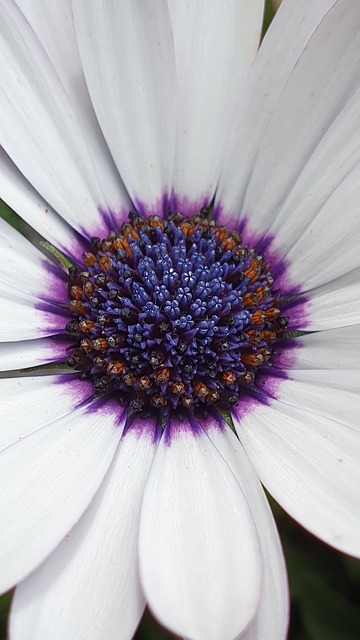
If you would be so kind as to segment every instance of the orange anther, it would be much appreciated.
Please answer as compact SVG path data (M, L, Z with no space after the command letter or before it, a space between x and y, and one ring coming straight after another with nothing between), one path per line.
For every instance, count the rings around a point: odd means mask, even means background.
M122 372L124 368L124 364L120 362L117 361L113 361L108 364L107 371L108 375L118 375Z
M180 395L184 393L185 391L185 385L181 382L177 381L172 383L171 388L172 393L173 393L176 395Z
M263 355L259 352L255 353L242 352L241 355L241 361L246 365L256 367L261 365L264 363L264 359Z
M71 300L69 304L69 309L73 312L79 314L84 314L85 312L85 308L83 303L79 300Z
M144 390L150 389L152 385L152 383L149 377L147 376L141 376L139 382L139 387Z
M266 316L264 312L260 310L257 310L252 314L250 319L252 324L262 324L265 322L266 318Z
M129 386L134 386L136 379L134 375L130 373L126 373L123 377L124 382Z
M87 353L91 352L92 350L92 342L90 339L86 338L82 340L81 339L80 345L84 352Z
M262 331L262 336L264 341L268 343L272 343L276 341L277 337L277 335L275 331L271 331L265 330L266 331Z
M72 298L78 300L82 297L83 293L83 291L81 287L77 286L72 286L70 289L70 293Z
M232 372L230 371L226 371L221 374L221 378L225 385L229 385L233 384L236 380L236 375Z
M164 384L169 381L170 375L170 371L166 368L162 368L155 371L154 376L154 380L159 384Z
M103 351L107 349L108 345L106 339L102 338L97 338L93 340L93 349L96 351Z
M90 282L86 282L83 286L83 290L84 294L88 296L92 295L96 287L95 286L95 285Z
M267 320L271 322L277 319L280 315L280 309L277 308L277 307L274 307L267 309L266 312L265 312Z
M203 383L199 381L197 381L196 383L195 381L194 388L195 394L200 398L204 398L208 395L209 391L208 387Z
M97 261L96 257L94 254L90 253L85 253L83 257L84 263L86 266L90 267L94 265Z
M249 307L254 305L258 303L259 300L257 294L248 292L249 293L244 294L243 299L243 306L245 307Z
M94 328L94 322L91 322L93 321L82 319L79 323L79 327L82 332L86 333L90 331L90 330Z

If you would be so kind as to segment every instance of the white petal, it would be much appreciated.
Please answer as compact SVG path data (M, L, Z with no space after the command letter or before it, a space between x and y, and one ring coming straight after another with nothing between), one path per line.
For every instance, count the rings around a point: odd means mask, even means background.
M172 433L166 433L160 442L145 490L140 522L139 544L141 581L150 607L162 623L178 635L197 640L231 640L250 623L256 611L260 589L260 561L258 543L248 504L232 472L204 432L195 433L185 424L172 421Z
M3 286L7 285L13 290L20 291L40 299L55 303L66 303L68 299L66 277L62 269L51 262L33 245L27 240L9 224L0 217L0 251L1 255L0 270L0 282Z
M2 115L0 122L0 143L19 169L38 192L71 226L88 236L107 233L107 225L98 208L106 206L81 129L73 113L71 101L49 59L31 27L13 0L1 0L0 46L0 72L2 80L2 90L0 94L0 107Z
M62 270L45 258L35 247L8 224L0 218L0 250L1 254L0 273L0 306L2 310L0 317L0 341L15 341L60 333L64 332L68 312L66 311L67 289Z
M56 375L52 376L44 376L13 378L0 378L0 394L1 398L0 411L1 424L0 435L0 451L33 432L69 414L84 401L93 396L93 386L88 382L78 380L72 375Z
M315 331L329 329L351 325L358 323L360 315L360 268L357 268L331 282L313 290L308 295L309 301L306 307L306 329Z
M359 163L340 183L335 189L334 181L329 173L329 163L326 158L322 164L322 176L327 180L327 199L318 212L314 209L313 205L306 205L298 198L301 209L296 209L292 206L293 216L287 210L285 216L296 238L295 220L302 220L306 227L300 228L298 239L287 253L286 257L290 264L290 272L292 280L297 283L305 291L327 283L360 266L360 256L359 252L360 238L360 226L358 220L358 205L360 198L360 167ZM289 236L282 228L283 235L275 231L276 243L281 242L284 236L284 242L289 242ZM355 104L359 117L359 123L355 125L354 130L360 132L360 90ZM359 148L355 158L357 162L360 154L360 133L359 135ZM302 184L302 191L309 196L309 192ZM349 123L348 128L353 132L353 123ZM330 186L335 190L329 195ZM324 166L328 167L326 172L323 171ZM335 151L333 157L339 157ZM306 210L306 217L301 213Z
M282 381L275 391L275 397L286 404L307 410L314 414L326 417L360 431L360 397L359 393L360 385L360 370L334 370L295 370L288 372L288 377Z
M333 370L340 369L359 369L360 333L360 323L356 325L318 332L302 336L294 341L295 349L288 350L284 349L283 353L278 357L274 359L275 364L281 368L290 369L329 369Z
M102 202L106 204L117 213L120 207L130 208L129 200L104 139L93 109L86 85L76 41L70 0L49 0L45 3L41 0L15 0L32 26L55 68L71 100L73 112L77 119L87 145L90 157L98 179L103 197Z
M170 20L165 2L145 3L138 0L124 0L120 3L115 0L104 0L100 3L89 3L84 0L73 0L72 4L78 44L88 87L100 125L115 162L133 201L141 207L141 201L151 207L160 206L163 195L169 197L172 177L175 140L175 110L176 74Z
M250 627L241 637L245 640L285 640L287 632L289 609L289 597L285 562L278 533L273 516L264 492L253 468L239 441L230 429L221 430L211 425L211 420L209 420L206 429L210 437L231 468L241 487L248 501L257 531L259 541L263 570L260 600L256 615Z
M49 555L81 517L97 491L111 463L122 431L117 425L118 416L113 407L103 406L92 407L86 406L27 436L0 452L0 506L2 526L0 532L1 575L0 590L4 592L23 579Z
M66 315L60 315L58 308L43 303L30 295L14 289L9 285L3 285L0 281L0 307L3 311L0 315L0 340L6 342L12 342L54 335L63 333L67 320Z
M216 188L225 147L235 112L242 95L242 88L258 46L261 29L263 0L246 0L242 2L235 0L220 4L217 0L201 0L186 2L168 1L174 38L176 62L178 107L176 156L174 180L174 190L180 205L188 200L199 207L211 201Z
M78 640L83 637L89 640L124 640L132 638L145 606L145 600L139 582L137 564L137 534L141 500L149 468L155 452L155 446L150 427L147 435L140 427L138 433L128 432L119 447L109 471L91 504L81 519L45 563L17 588L13 603L10 627L12 640L49 640Z
M248 212L254 229L264 228L264 221L279 216L276 224L269 227L276 247L281 250L284 245L288 246L294 234L294 226L299 218L301 228L304 209L310 210L307 198L302 199L301 195L308 192L303 185L296 198L298 205L297 210L290 209L282 214L281 207L305 167L330 128L334 125L338 146L342 146L354 123L345 118L338 128L334 122L342 118L342 111L360 86L360 14L357 0L338 0L320 24L299 59L282 93L264 136L247 186L243 204L243 211ZM319 174L327 173L327 161L318 163L318 169L312 176L314 188ZM282 219L288 219L291 214L292 224L286 227L291 232L282 236ZM327 197L333 189L332 172L326 176ZM359 156L355 145L350 147L355 154L352 163ZM327 224L334 223L331 218ZM345 175L348 170L345 166Z
M23 369L48 363L64 361L68 356L67 348L70 342L53 337L30 340L0 343L0 371L9 371Z
M336 4L336 0L302 0L290 0L282 4L262 44L244 91L243 101L230 136L227 155L225 160L217 194L219 201L223 206L223 212L220 218L223 223L227 223L229 214L235 217L240 215L241 210L246 215L256 216L256 229L265 230L272 209L268 205L265 212L261 209L244 210L243 203L248 182L252 172L267 128L292 73L318 26L332 5ZM267 171L271 170L271 184L275 182L276 174L284 175L280 163L282 157L277 157L275 162L268 162ZM260 182L257 186L260 198L266 183L267 174L260 177ZM300 90L298 87L294 95L298 100ZM284 156L284 162L288 163L288 157Z
M84 249L73 229L68 225L61 218L39 194L35 190L25 178L11 160L4 150L0 148L0 197L34 229L41 235L50 242L72 257L78 258L83 253Z
M243 404L234 415L237 433L259 476L266 488L292 517L319 538L343 552L360 556L360 502L358 489L360 480L360 435L358 431L322 416L295 408L270 398L267 404L258 404L248 407Z

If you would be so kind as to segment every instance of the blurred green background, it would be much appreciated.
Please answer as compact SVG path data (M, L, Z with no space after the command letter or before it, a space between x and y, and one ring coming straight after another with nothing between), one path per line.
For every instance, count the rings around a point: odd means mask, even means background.
M360 640L360 562L337 552L323 544L305 531L285 514L275 502L271 501L280 533L287 562L291 594L291 620L288 640ZM169 640L176 637L160 627L147 611L146 612L134 640ZM0 640L6 640L6 622L12 594L7 594L0 598ZM280 0L267 0L264 24L264 34L274 15L276 5L280 4ZM0 215L17 227L19 222L6 206L0 202Z

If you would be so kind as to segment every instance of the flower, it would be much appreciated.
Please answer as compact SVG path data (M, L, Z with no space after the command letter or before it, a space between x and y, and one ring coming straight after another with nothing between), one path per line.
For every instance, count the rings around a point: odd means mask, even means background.
M285 0L254 61L261 25L262 1L192 3L124 1L50 3L3 0L1 28L1 197L30 225L33 244L1 220L1 284L0 359L3 376L0 482L2 590L18 585L13 602L10 626L12 640L31 638L132 638L147 601L160 622L184 638L278 640L287 636L288 598L285 568L277 531L259 480L292 516L324 541L348 553L359 555L358 451L359 229L357 210L359 183L359 6L356 0L324 0L320 3ZM230 408L235 434L222 416L226 407Z

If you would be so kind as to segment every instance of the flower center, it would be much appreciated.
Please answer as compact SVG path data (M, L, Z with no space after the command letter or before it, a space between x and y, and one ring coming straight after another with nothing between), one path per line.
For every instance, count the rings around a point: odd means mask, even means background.
M195 415L207 413L212 406L223 410L238 402L245 390L254 387L260 369L269 365L273 343L283 335L288 321L280 315L278 292L273 292L269 265L253 250L243 245L239 234L217 225L207 217L207 211L203 210L198 215L187 218L178 213L169 215L166 221L154 215L146 219L130 212L128 223L123 224L118 232L111 231L106 239L92 238L94 251L83 255L84 268L71 268L69 276L69 307L73 316L66 328L76 342L67 364L76 368L92 381L98 394L112 393L117 396L121 404L146 415L156 412L165 418L171 411L191 410Z

